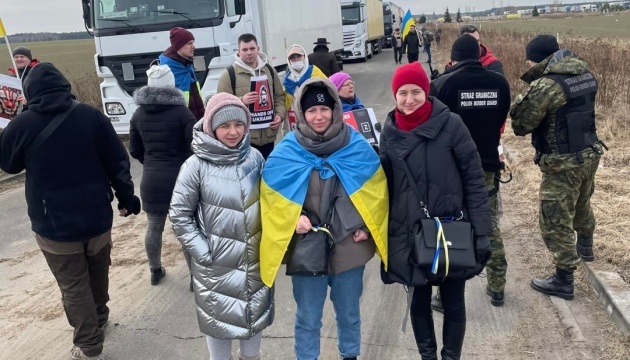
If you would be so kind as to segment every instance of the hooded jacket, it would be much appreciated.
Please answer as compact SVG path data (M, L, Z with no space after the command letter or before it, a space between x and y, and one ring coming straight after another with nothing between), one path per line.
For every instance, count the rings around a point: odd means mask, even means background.
M25 192L32 229L37 234L54 241L81 241L101 235L111 229L113 218L111 203L113 199L112 187L120 203L130 210L134 201L134 187L129 169L130 165L126 150L118 138L108 118L97 109L85 104L79 104L39 148L36 153L30 154L28 148L53 118L70 107L74 97L71 93L71 86L65 77L50 63L42 63L32 68L25 82L25 95L29 103L29 109L12 120L0 136L0 167L7 173L19 173L26 168L26 181Z
M402 50L403 54L418 54L420 51L420 47L422 44L419 35L415 32L409 32L404 38L402 46Z
M192 128L196 121L194 116L186 105L186 101L181 91L173 88L143 86L134 92L134 101L139 107L133 114L130 124L129 154L143 164L143 174L140 187L143 209L148 213L167 214L173 189L180 167L192 153L191 149L192 137Z
M273 94L274 115L278 115L284 120L286 115L285 99L284 91L281 85L282 83L275 69L272 72L267 65L267 57L263 52L259 53L258 66L254 69L243 63L239 56L235 54L235 61L234 65L235 75L235 93L233 93L229 74L227 70L222 73L217 86L217 93L225 93L232 94L242 99L242 97L251 91L251 77L257 76L266 75ZM278 130L268 128L264 129L249 129L251 145L261 146L275 142Z
M336 73L341 71L335 55L330 52L329 48L325 45L318 45L313 48L313 53L309 54L308 57L309 63L313 65L318 67L323 73L327 77L329 77Z
M480 48L480 61L482 66L486 69L497 73L505 77L503 66L500 60L494 56L492 52L483 44L479 44ZM445 67L445 71L449 69L449 68L453 66L452 62L449 62Z
M200 119L204 113L203 99L201 98L200 87L193 65L192 60L181 56L177 52L172 51L170 47L167 51L159 56L160 64L169 66L175 78L176 88L183 92L189 108L194 115L196 119Z
M480 273L485 265L490 253L490 244L487 236L491 231L492 223L484 172L475 144L468 130L459 116L453 113L442 103L431 96L426 101L432 101L433 109L430 119L409 132L398 129L395 123L394 111L390 112L384 125L380 140L381 160L387 177L390 196L389 231L388 245L389 253L389 270L381 273L384 283L400 283L411 286L422 286L428 284L439 284L444 274L443 269L436 275L432 274L429 268L420 268L411 264L410 254L413 248L414 232L414 225L424 217L420 202L411 186L410 181L416 184L431 217L443 217L456 216L463 212L466 220L470 221L475 235L475 247L477 254L477 268L470 270L449 270L448 279L468 279ZM402 161L406 163L413 179L408 179Z
M283 83L285 91L285 106L288 113L292 111L291 107L293 102L294 95L298 88L307 80L311 78L326 78L326 76L317 66L309 64L309 60L308 57L304 56L304 66L300 73L292 68L288 58L290 49L294 47L298 47L302 49L303 53L306 54L305 49L299 45L295 44L290 46L287 52L287 62L289 71L285 76Z
M177 179L169 213L175 234L192 258L192 273L194 278L195 298L200 331L216 339L247 339L258 333L271 324L274 316L273 289L265 286L261 281L259 259L261 231L261 219L259 197L260 179L264 161L262 155L250 146L247 129L251 123L249 112L239 100L227 94L217 94L209 100L205 117L210 117L223 106L228 104L242 107L248 113L248 122L243 140L237 148L229 148L215 138L204 133L202 129L203 119L194 125L192 149L194 154L183 165Z
M480 62L476 60L465 60L456 64L431 83L430 95L435 97L445 104L452 112L459 115L470 132L481 158L483 170L489 172L497 172L500 168L500 161L497 149L500 141L502 127L504 126L511 101L509 84L505 78L499 74L483 68Z

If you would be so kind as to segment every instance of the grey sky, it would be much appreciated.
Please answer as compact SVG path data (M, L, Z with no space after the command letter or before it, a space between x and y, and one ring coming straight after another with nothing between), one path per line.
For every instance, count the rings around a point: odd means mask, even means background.
M57 32L84 31L82 16L81 2L77 0L1 0L0 15L9 34L25 32L41 32L46 31ZM454 14L459 6L463 12L468 5L472 11L473 5L477 11L493 7L493 0L442 0L438 1L418 0L394 0L394 2L405 9L411 8L413 15L442 13L447 6ZM503 5L530 5L545 3L545 0L503 0ZM501 0L494 0L494 6L499 6ZM293 0L297 1L318 1L316 0Z

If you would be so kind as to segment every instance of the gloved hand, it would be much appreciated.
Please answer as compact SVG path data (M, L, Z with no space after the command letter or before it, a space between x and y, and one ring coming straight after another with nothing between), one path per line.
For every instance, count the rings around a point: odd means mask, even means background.
M380 132L382 130L382 126L380 122L376 122L376 124L374 126L375 130Z
M123 216L126 217L132 214L137 215L140 213L141 209L141 203L140 199L136 196L134 195L129 201L124 204L120 202L118 204L118 209L120 210L125 209L127 213Z
M492 253L490 243L489 236L475 236L475 245L477 261L479 263L483 266L485 266L490 258Z

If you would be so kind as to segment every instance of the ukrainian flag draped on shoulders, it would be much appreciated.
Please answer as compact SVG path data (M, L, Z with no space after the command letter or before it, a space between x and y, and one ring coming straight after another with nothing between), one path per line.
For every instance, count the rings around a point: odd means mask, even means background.
M284 79L283 84L285 91L285 105L287 109L290 109L293 102L294 97L295 93L300 86L307 80L311 78L327 78L323 72L316 66L312 65L308 65L301 74L300 78L296 81L290 72L287 73Z
M261 188L262 236L260 254L261 277L266 286L272 286L297 224L307 192L310 177L313 169L318 170L322 179L327 179L337 175L343 187L368 228L375 242L377 253L387 267L387 239L389 204L386 178L377 155L361 134L350 128L350 139L349 144L324 159L304 149L296 139L294 132L289 133L278 145L268 159L263 170Z

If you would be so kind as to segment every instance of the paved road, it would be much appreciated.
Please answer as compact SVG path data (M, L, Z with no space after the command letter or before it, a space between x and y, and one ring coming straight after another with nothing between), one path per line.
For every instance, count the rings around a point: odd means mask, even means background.
M601 311L591 305L595 299L585 292L567 307L563 301L559 306L568 311L565 315L553 305L549 298L531 291L527 283L532 275L529 267L531 239L523 235L522 222L514 221L519 209L510 209L510 198L507 190L504 228L510 265L507 301L505 308L495 308L490 305L484 291L486 279L479 277L468 282L466 298L468 311L468 330L463 359L598 359L607 323L601 321ZM111 319L106 331L105 353L109 359L208 359L204 338L198 329L192 294L188 292L188 277L178 244L170 232L165 233L164 262L168 273L162 285L156 287L149 286L149 274L143 250L145 216L116 220L113 231L115 244L111 274ZM71 343L71 332L60 305L58 289L34 242L26 212L22 187L0 194L0 279L0 359L67 359ZM385 286L380 282L378 262L375 258L367 266L364 295L362 299L362 359L419 359L411 329L405 334L400 331L405 309L405 292L402 286ZM392 51L388 50L364 64L347 64L346 69L353 77L363 103L374 108L381 122L394 103L389 82L395 66ZM276 319L274 324L264 332L263 359L293 359L293 316L295 309L288 278L280 274L276 284ZM337 359L335 320L331 306L327 303L323 322L322 359ZM566 322L574 318L571 314L576 314L578 329L587 339L579 343ZM139 184L140 166L134 162L133 169L134 180ZM438 313L435 317L439 328L442 317Z

